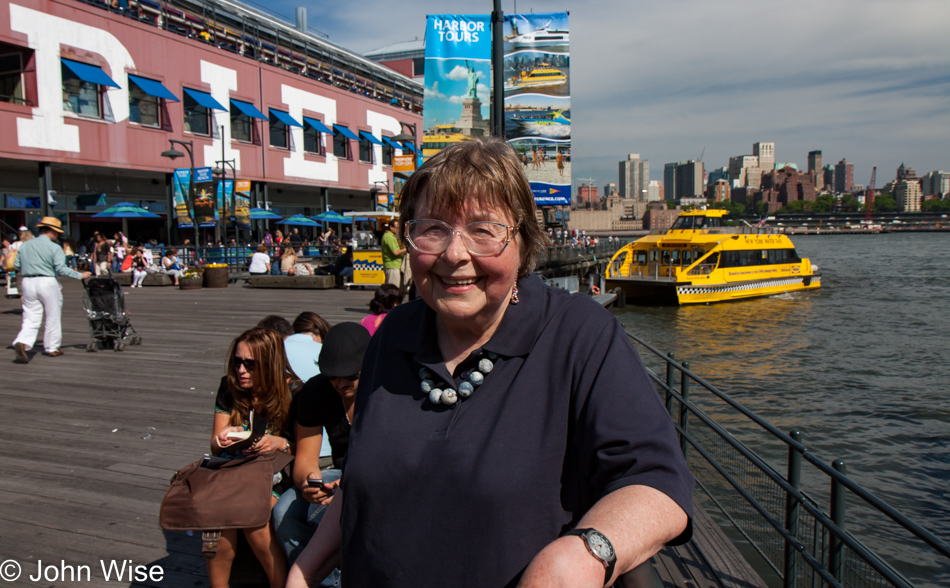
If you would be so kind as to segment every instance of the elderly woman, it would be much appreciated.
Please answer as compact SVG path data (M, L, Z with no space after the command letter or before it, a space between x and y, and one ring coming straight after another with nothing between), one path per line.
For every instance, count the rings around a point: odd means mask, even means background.
M339 490L314 537L292 568L288 587L322 578L338 560L345 585L384 587L445 586L602 587L650 558L665 544L689 539L692 479L679 448L672 423L619 322L591 299L546 287L531 271L545 237L536 222L532 192L516 153L503 140L467 141L444 149L421 166L403 187L400 214L420 299L394 308L371 341L362 367L346 466Z

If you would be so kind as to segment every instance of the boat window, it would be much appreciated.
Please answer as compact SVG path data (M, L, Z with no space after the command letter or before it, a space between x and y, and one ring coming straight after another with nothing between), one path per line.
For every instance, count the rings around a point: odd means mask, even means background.
M692 250L684 250L682 253L682 265L687 266L692 263Z
M655 249L651 249L649 253L650 260L651 262L655 262L658 260L659 256L659 250Z
M693 228L693 216L679 216L674 222L670 230L685 230Z
M704 264L708 264L712 269L715 269L719 263L720 257L720 253L719 252L713 254L704 261Z
M794 248L792 249L786 250L787 257L786 259L786 263L800 263L801 259L798 255L796 250Z
M667 266L670 262L671 256L671 252L668 250L662 250L661 253L661 263Z
M670 253L670 263L674 265L679 265L680 263L680 251L678 250L672 250Z
M713 228L722 227L722 219L719 217L711 217L707 219L707 228Z
M634 263L638 265L645 265L647 262L647 251L636 251L636 259Z

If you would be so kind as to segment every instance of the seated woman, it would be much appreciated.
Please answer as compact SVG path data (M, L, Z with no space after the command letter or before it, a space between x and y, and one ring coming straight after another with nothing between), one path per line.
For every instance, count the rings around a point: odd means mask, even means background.
M381 284L375 293L374 299L370 301L369 306L371 314L363 318L360 324L368 330L371 336L375 333L380 324L385 317L387 312L402 302L404 295L402 289L392 284Z
M282 274L289 275L295 275L294 268L294 266L297 262L297 255L293 247L287 247L281 256L280 261L280 270Z
M292 452L292 445L289 439L291 394L287 373L288 369L281 338L274 330L263 328L255 328L244 332L231 343L228 358L228 371L216 396L211 453L227 457L239 457L228 453L228 447L235 443L227 434L249 430L249 411L255 411L255 418L266 418L266 432L260 440L246 450L243 454L253 454L271 451ZM274 536L271 526L267 524L259 528L243 529L247 541L266 572L271 588L282 587L286 579L287 565L286 559ZM207 562L209 579L212 588L227 588L238 536L236 528L222 531L216 554ZM271 506L278 501L274 495Z
M310 379L295 397L292 413L294 417L297 445L293 474L295 487L283 494L274 509L273 518L275 532L291 565L313 535L337 487L345 462L356 394L362 362L370 337L367 331L356 323L348 322L335 325L326 333L318 361L320 374ZM321 471L319 465L324 426L329 438L334 468ZM322 484L311 483L307 480L321 480Z
M132 257L132 266L133 282L131 287L141 287L147 274L147 269L148 265L144 255L144 248L140 246L135 249L135 253Z
M266 245L260 245L251 257L248 270L251 275L265 275L271 272L271 262L270 257L268 254L268 249Z
M179 284L179 278L183 272L178 257L178 250L174 248L170 248L162 259L162 272L173 277L174 286Z

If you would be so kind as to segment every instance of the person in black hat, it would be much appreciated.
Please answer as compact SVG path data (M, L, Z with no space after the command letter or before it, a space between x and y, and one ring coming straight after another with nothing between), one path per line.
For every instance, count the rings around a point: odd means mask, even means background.
M356 322L345 322L331 327L324 338L318 361L321 373L307 381L295 398L291 410L295 423L297 447L293 471L294 487L283 494L273 510L274 527L278 540L284 549L291 565L314 533L339 483L345 461L356 395L362 363L370 338L369 332ZM331 448L333 468L320 471L319 460L324 428L327 434ZM339 574L335 571L328 580L332 583ZM311 483L310 480L322 480L321 484Z

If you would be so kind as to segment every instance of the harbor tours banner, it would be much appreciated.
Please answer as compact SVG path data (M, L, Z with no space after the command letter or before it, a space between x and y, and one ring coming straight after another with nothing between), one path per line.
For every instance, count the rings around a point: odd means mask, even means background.
M235 223L240 226L245 227L250 226L250 204L251 180L237 180L235 188L235 209L234 213Z
M538 205L569 205L571 201L571 125L569 33L567 12L505 15L504 25L504 121L505 137L519 154Z
M489 121L491 53L490 15L429 15L427 19L425 51L425 98L423 118L422 160L427 159L442 149L452 144L490 135Z
M231 209L231 198L234 192L234 181L229 179L218 180L216 187L216 200L215 219L224 219L226 224L231 218L230 207Z

